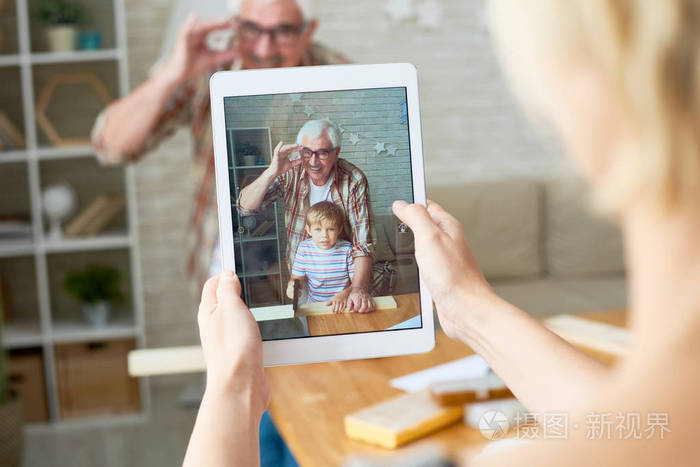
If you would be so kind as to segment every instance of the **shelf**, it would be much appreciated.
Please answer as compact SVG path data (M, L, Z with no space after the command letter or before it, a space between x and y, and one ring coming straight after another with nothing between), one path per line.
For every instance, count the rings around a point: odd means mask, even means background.
M82 322L72 321L58 321L53 323L52 332L52 342L57 343L78 342L102 340L110 340L137 336L137 329L133 322L125 321L110 323L103 327L99 328L90 327Z
M67 429L83 429L99 427L111 427L132 424L143 424L148 421L148 416L141 413L124 413L125 414L89 415L73 419L59 419L49 422L39 422L25 423L24 428L25 433L36 434L45 434L50 433L55 434L57 428Z
M0 151L0 163L22 162L27 160L27 151L23 150L12 150L10 151Z
M279 270L275 271L267 272L265 271L253 273L246 273L238 274L238 277L244 278L251 277L272 276L281 274Z
M26 239L0 240L0 257L5 257L26 256L34 253L34 245L30 237Z
M31 54L31 62L35 64L45 64L66 63L92 61L116 60L119 56L120 52L116 49L106 49L102 50L93 50L58 52L43 52Z
M44 160L67 159L85 157L94 156L94 151L92 146L87 145L83 146L63 147L44 147L37 150L37 154L40 159Z
M129 236L125 234L119 235L100 235L92 237L80 238L66 238L56 241L47 241L44 245L46 253L101 250L109 249L124 248L130 246L131 241Z
M42 337L40 328L38 323L20 323L14 322L12 323L5 323L3 331L3 343L6 349L33 347L42 345Z
M10 54L6 55L2 54L4 55L0 55L0 67L15 66L16 66L20 65L21 61L21 59L20 55L15 54L9 55Z
M243 243L255 242L262 241L268 241L277 240L277 236L275 235L267 235L269 236L253 237L249 237L241 239L239 238L234 238L234 242Z

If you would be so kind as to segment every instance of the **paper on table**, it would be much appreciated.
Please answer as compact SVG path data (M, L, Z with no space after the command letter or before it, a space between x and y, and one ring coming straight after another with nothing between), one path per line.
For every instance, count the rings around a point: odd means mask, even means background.
M390 385L395 388L409 392L416 392L427 388L432 384L436 382L456 380L456 379L477 378L485 376L490 370L488 365L479 355L472 355L467 357L459 359L424 370L399 377L390 381Z

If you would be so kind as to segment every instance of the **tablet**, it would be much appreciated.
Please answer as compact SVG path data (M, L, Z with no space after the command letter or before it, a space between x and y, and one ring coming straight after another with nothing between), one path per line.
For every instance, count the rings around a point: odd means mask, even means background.
M415 264L413 233L392 214L391 205L396 199L425 204L425 190L417 73L411 64L300 67L284 69L216 72L211 78L210 89L222 267L236 272L242 283L242 297L257 320L262 335L265 366L390 356L430 351L434 345L434 326L431 300ZM368 314L349 310L341 305L349 300L372 300L376 309Z

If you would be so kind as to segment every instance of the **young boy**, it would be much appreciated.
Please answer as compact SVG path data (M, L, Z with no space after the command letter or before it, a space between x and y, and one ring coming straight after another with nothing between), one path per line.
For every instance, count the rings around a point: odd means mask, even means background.
M293 298L293 286L295 278L303 283L305 278L308 285L308 302L323 302L332 307L333 313L341 313L345 310L347 298L350 291L350 281L353 276L354 264L351 252L352 244L345 240L338 240L344 221L344 214L341 208L328 201L323 201L315 204L309 208L306 214L306 232L311 237L302 241L299 245L292 268L291 279L288 284L287 291L288 298Z

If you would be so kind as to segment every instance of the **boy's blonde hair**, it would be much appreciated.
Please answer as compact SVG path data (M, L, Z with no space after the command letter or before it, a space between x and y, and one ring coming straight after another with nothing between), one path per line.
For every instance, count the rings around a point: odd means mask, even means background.
M541 71L544 66L593 65L613 91L636 130L641 151L615 155L594 188L594 202L605 211L619 213L643 196L666 211L678 206L697 206L700 201L700 15L700 0L532 0L525 2L502 0L490 0L490 18L504 64L513 85L527 104L541 104L548 91L543 89Z
M342 228L345 217L342 209L333 203L328 201L322 201L315 204L308 209L306 215L306 223L309 227L315 224L319 224L324 220L332 223L336 228L340 229Z

